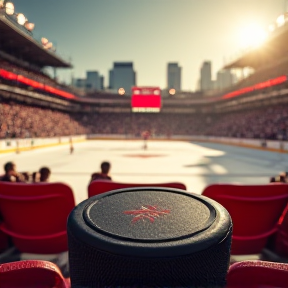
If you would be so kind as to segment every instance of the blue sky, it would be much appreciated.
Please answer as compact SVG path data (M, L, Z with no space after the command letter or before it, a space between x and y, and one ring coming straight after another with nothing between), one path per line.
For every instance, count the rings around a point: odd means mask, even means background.
M187 90L194 90L199 76L199 70L202 62L207 59L212 61L214 75L230 57L240 52L243 39L243 31L247 31L249 25L255 24L264 29L280 15L285 11L285 0L148 0L51 0L47 1L39 0L14 0L16 12L22 12L32 22L36 23L35 37L46 37L56 44L59 53L67 58L71 56L74 67L73 71L59 72L61 79L70 79L72 74L76 77L85 77L85 70L96 70L105 76L105 84L108 84L108 72L114 61L133 61L137 76L137 85L155 85L164 88L166 84L166 75L167 63L172 61L178 62L182 68L182 89Z

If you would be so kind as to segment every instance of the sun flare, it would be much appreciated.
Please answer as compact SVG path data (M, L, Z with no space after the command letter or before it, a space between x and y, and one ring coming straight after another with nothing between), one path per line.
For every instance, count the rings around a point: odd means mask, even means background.
M255 23L252 23L242 28L240 39L240 41L242 48L253 48L261 46L265 41L267 37L267 34L265 30L259 25Z

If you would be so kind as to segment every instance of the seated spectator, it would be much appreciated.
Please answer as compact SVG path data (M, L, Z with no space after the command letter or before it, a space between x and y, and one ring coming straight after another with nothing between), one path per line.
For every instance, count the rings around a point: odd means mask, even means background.
M110 180L111 182L112 178L108 175L110 170L111 166L109 162L102 162L101 165L101 172L99 173L94 173L91 175L91 179L90 183L95 180Z
M7 182L26 182L25 179L25 178L22 174L17 172L15 163L11 162L7 162L4 166L5 175L2 177L1 177L0 181Z
M270 179L270 183L288 183L287 178L287 172L282 172L284 173L280 173L278 176L274 177L271 177Z
M39 171L40 177L39 181L42 182L49 182L49 179L51 174L51 170L47 167L42 167Z
M33 172L32 175L32 183L36 183L39 182L39 175L38 174L40 173L36 172Z

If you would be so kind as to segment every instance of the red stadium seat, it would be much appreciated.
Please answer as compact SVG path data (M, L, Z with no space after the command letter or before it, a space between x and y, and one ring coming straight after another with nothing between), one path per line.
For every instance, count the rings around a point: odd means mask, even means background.
M30 260L28 261L23 261L8 263L0 265L0 287L3 288L40 288L70 288L70 280L64 278L59 269L55 264L45 261L40 261Z
M281 223L279 223L278 231L277 231L275 239L275 246L274 250L275 252L283 257L284 257L288 258L288 207L286 207L286 208L283 219L281 219Z
M8 247L8 238L7 234L4 234L1 230L0 232L0 253L7 249Z
M288 263L288 206L287 206L279 222L278 229L275 235L274 235L269 239L267 247L263 250L262 257L261 259L264 260L276 262Z
M240 185L217 184L209 186L203 191L202 195L206 196L222 204L228 211L232 217L233 225L232 249L231 254L236 255L259 254L265 246L269 236L273 234L277 231L277 223L288 201L288 184L273 184L252 186Z
M119 183L111 181L103 180L96 180L91 183L90 184L88 188L88 196L89 198L96 195L110 191L120 189L126 188L141 187L162 187L186 190L186 186L184 184L175 182L176 183L167 183L147 184L126 183Z
M227 275L227 288L235 288L239 287L244 288L288 288L288 264L276 263L260 261L242 261L244 262L239 262L232 265L231 266Z
M17 183L0 182L0 213L3 217L3 221L0 225L0 231L1 231L11 236L15 246L23 253L48 254L57 254L68 250L67 244L66 227L66 222L69 214L75 206L73 193L70 187L64 184L58 183L33 184Z

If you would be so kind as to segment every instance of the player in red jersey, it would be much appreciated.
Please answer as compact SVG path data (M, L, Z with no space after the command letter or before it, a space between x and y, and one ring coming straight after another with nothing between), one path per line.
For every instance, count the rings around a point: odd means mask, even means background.
M143 149L146 150L147 150L148 146L147 147L147 142L150 136L150 132L148 131L144 131L142 134L142 135L144 142Z

